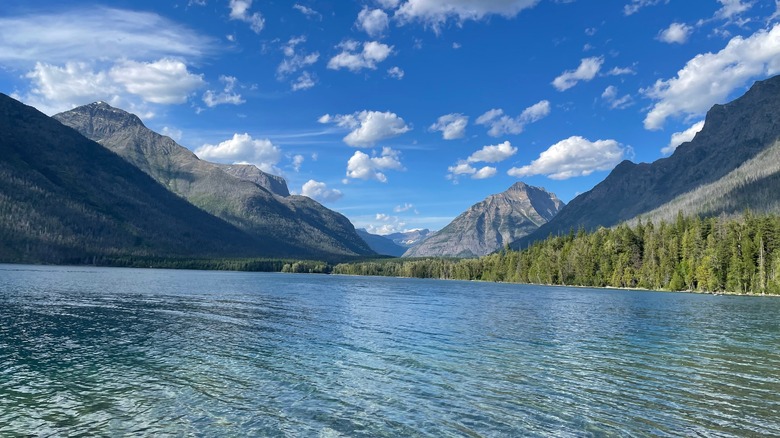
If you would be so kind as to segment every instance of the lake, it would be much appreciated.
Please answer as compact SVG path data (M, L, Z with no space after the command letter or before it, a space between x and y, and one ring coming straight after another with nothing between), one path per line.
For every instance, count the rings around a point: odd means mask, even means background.
M587 436L624 435L687 436L780 435L780 299L426 280L283 274L0 265L0 435L307 436Z

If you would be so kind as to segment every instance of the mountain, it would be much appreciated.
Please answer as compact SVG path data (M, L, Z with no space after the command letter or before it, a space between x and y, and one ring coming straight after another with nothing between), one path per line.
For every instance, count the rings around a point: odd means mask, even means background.
M317 257L369 255L374 253L357 234L354 227L346 217L330 210L308 197L291 195L283 178L268 174L251 165L229 165L212 163L201 160L189 150L172 140L148 129L138 117L102 102L97 102L55 115L55 119L73 128L124 158L173 192L195 205L249 233L253 238L274 243L274 251L267 255L293 257Z
M443 229L430 236L418 245L410 248L403 257L453 256L460 257L477 257L491 253L516 240L532 232L553 218L564 205L555 195L540 188L529 186L519 181L504 192L493 195L474 205L457 217Z
M755 83L742 97L724 105L715 105L707 113L703 129L689 142L680 145L670 157L647 163L621 162L604 180L589 191L573 199L555 218L535 232L512 244L512 248L523 248L533 241L579 228L591 230L601 226L607 227L648 214L656 219L673 217L679 210L686 214L712 214L737 212L748 208L759 211L779 211L780 175L773 150L780 136L780 76Z
M0 219L0 261L38 263L85 263L102 257L143 256L178 256L197 257L257 255L271 250L278 242L271 240L262 242L249 236L234 226L199 209L169 191L147 175L114 153L34 109L0 93Z
M369 232L364 229L356 229L358 234L369 246L372 250L378 254L396 257L400 257L408 248L401 246L384 236L369 233Z
M407 249L412 247L420 243L432 233L429 229L415 229L410 231L392 233L385 236L383 236L391 240L396 244Z

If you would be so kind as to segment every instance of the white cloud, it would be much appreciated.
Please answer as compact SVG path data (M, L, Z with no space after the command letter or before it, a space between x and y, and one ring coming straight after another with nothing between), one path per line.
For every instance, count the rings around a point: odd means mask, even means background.
M579 67L575 70L569 70L564 72L553 80L552 85L559 91L564 91L575 86L580 81L590 81L598 74L604 61L603 57L593 57L582 59Z
M373 146L376 142L401 135L411 130L401 117L391 112L368 111L364 110L353 114L332 116L328 114L322 116L318 121L323 124L330 123L334 123L340 127L347 128L352 130L343 140L347 145L355 147L366 146Z
M400 80L405 76L405 72L400 67L396 66L392 67L387 72L390 77Z
M405 203L402 205L398 205L392 210L396 213L399 213L408 211L413 209L414 205L409 203Z
M500 15L508 18L512 18L525 9L534 7L540 0L406 0L396 11L395 16L401 22L420 21L433 27L437 32L446 21L452 18L462 23L468 20L480 20L490 15Z
M673 43L682 44L686 43L693 29L692 27L687 25L684 23L677 23L673 23L667 28L659 32L657 39L663 42L672 44Z
M667 118L680 115L695 116L703 114L714 104L726 100L735 89L745 86L751 80L780 73L780 24L776 24L771 30L760 30L746 38L739 36L732 38L725 48L716 53L699 54L692 59L678 72L676 77L666 80L659 80L651 87L640 90L648 97L656 101L644 120L644 128L653 130L661 128Z
M68 62L62 67L41 63L37 63L32 71L25 76L32 81L31 94L24 99L43 112L51 114L96 100L116 101L121 90L119 84L113 81L106 71L94 71L89 64L77 62Z
M282 157L281 150L268 139L254 139L247 133L241 134L235 133L232 138L224 141L217 145L205 144L193 152L201 159L224 163L243 164L254 164L263 171L275 174L280 174L281 172L276 166Z
M580 136L572 136L553 145L545 151L541 153L539 157L526 166L513 168L508 171L508 175L520 178L536 175L545 175L552 179L560 180L580 176L586 176L595 171L610 170L625 158L627 150L614 140L599 140L592 142Z
M314 18L316 17L321 19L322 17L320 13L309 7L302 5L298 3L293 4L293 8L297 10L303 14L308 18Z
M189 95L197 89L205 85L202 75L191 74L184 63L178 60L166 58L153 62L140 62L128 60L118 62L109 72L109 76L117 83L122 85L129 93L141 96L146 102L165 104L178 104L186 102Z
M629 67L623 67L625 68L617 67L613 67L613 68L605 74L612 76L626 75L630 74L635 76L636 72L633 68Z
M291 83L291 87L293 91L298 91L308 89L314 87L316 84L316 79L313 74L309 73L308 71L304 71L296 80Z
M299 53L296 48L298 45L306 42L306 36L292 37L286 44L282 46L284 57L282 61L277 68L277 76L282 79L291 74L316 63L319 59L319 52L305 53L306 52Z
M166 126L165 126L161 129L160 133L165 136L167 136L174 140L174 141L179 142L183 136L183 132L182 130Z
M447 179L451 180L457 185L460 176L468 176L473 179L484 179L492 177L496 175L497 171L496 167L487 166L477 169L471 165L470 161L463 160L459 160L456 165L448 167L448 172Z
M727 19L727 20L748 10L753 6L752 2L745 3L741 0L717 0L724 6L716 12L716 18Z
M301 195L309 197L323 203L330 202L334 202L339 200L343 197L343 193L336 189L328 189L326 183L317 181L311 179L302 186Z
M342 51L329 60L327 67L330 69L337 70L344 68L357 72L363 69L376 69L378 63L383 62L392 53L393 47L379 42L373 41L363 43L361 51L358 51L359 43L350 40L337 45Z
M551 110L550 101L543 100L523 110L521 114L515 118L505 115L503 109L491 109L476 119L475 124L489 126L488 135L496 137L507 134L521 134L527 124L536 122L549 115Z
M235 20L242 21L249 24L252 31L256 33L260 33L264 27L265 21L261 14L257 12L253 13L249 11L253 2L252 0L230 0L229 6L230 10L230 19Z
M668 4L668 0L632 0L632 2L624 6L624 15L631 15L637 12L642 8L649 6L658 4L662 1Z
M518 149L512 146L508 140L500 144L484 146L481 150L475 152L470 156L468 157L467 162L470 163L483 162L494 163L503 161L517 153Z
M369 233L380 235L386 235L404 231L406 224L401 218L382 213L377 213L374 218L375 221L380 222L379 224L370 224L365 227Z
M701 131L704 125L704 121L703 120L694 124L689 128L681 132L676 132L672 134L669 144L660 150L663 155L668 155L674 152L678 146L683 143L691 141L699 131Z
M58 13L34 15L0 17L0 62L30 68L37 62L53 64L106 59L142 59L149 60L170 57L200 57L213 51L215 45L212 39L202 36L187 28L153 13L139 12L97 7L82 9L73 9Z
M430 126L430 131L441 131L443 139L448 140L463 138L465 135L465 131L468 124L468 117L459 113L454 113L445 115L438 118L437 122Z
M497 170L495 167L485 166L472 175L472 179L485 179L493 177L497 174Z
M397 8L401 0L377 0L377 1L380 5L381 6L386 9L393 9Z
M388 170L405 170L400 161L400 152L394 150L388 147L383 147L381 155L372 157L360 151L355 152L348 162L346 176L353 179L374 180L385 183L387 182L387 178L383 171Z
M367 33L371 38L378 38L384 35L389 27L389 18L386 12L381 9L371 9L365 7L359 12L356 24L361 29Z
M240 94L233 92L237 83L237 79L235 77L222 75L218 79L225 84L224 88L222 92L208 90L204 93L203 98L204 103L210 108L222 104L226 104L239 105L245 103Z
M298 154L292 157L292 165L295 172L299 172L302 165L306 158L302 155Z
M610 85L604 91L601 96L604 101L608 104L611 109L624 109L634 104L634 102L632 97L629 93L621 97L618 97L618 91L617 87Z

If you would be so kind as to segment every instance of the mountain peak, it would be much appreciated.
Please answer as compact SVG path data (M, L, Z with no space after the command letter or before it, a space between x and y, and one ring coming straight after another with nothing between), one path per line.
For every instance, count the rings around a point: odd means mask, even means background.
M551 220L564 205L555 195L540 188L517 182L502 193L495 194L472 206L456 218L443 229L429 237L419 245L412 248L403 255L407 257L448 256L467 257L482 256L498 250L506 244L526 235Z
M55 118L65 125L73 127L78 126L81 133L87 137L96 141L100 138L110 135L117 131L129 128L134 128L145 127L140 118L133 114L114 107L103 101L97 101L56 115Z

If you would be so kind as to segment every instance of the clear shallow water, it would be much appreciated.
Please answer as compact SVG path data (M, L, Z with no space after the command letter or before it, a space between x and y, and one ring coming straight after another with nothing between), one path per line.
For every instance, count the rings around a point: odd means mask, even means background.
M780 435L780 299L540 287L515 285L356 277L0 265L0 435L309 436L585 436L624 435L685 436Z

